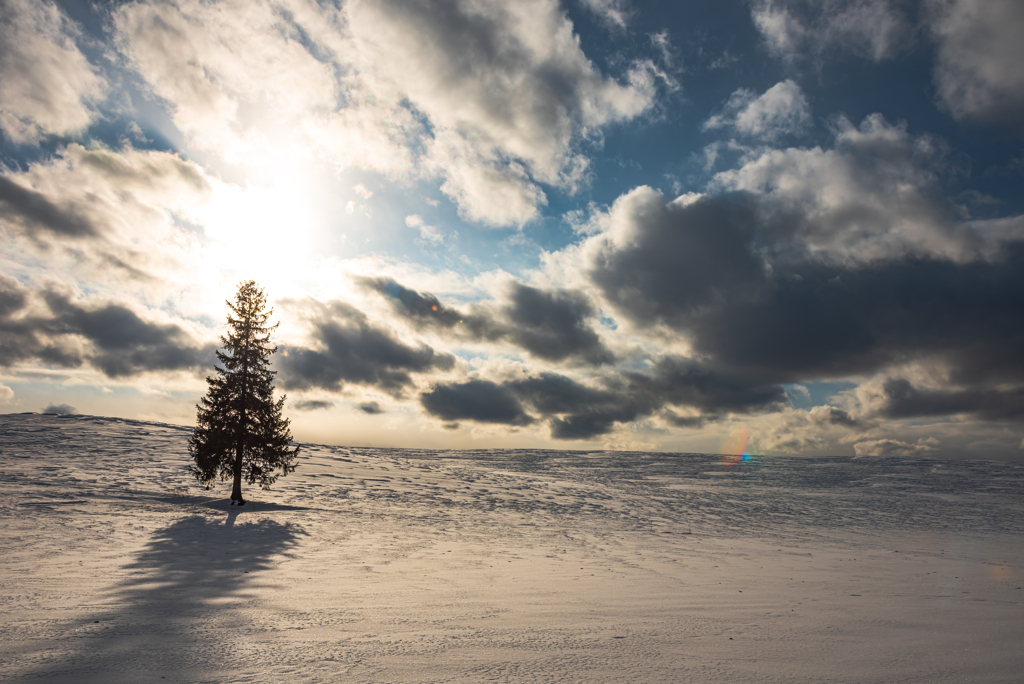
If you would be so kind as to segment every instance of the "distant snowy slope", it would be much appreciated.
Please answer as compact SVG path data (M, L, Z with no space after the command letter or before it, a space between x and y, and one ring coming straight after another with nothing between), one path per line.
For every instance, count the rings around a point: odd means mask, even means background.
M362 448L304 445L298 470L265 492L251 486L245 490L256 506L272 503L361 510L375 503L388 503L388 510L428 508L433 512L507 511L597 518L632 527L670 525L711 532L731 528L769 531L777 526L817 529L867 528L873 530L924 528L1024 533L1024 464L915 458L753 457L744 462L706 454L532 450L474 450L452 451ZM187 474L189 427L78 415L0 414L0 454L6 495L0 505L10 505L19 494L55 499L63 497L182 497L212 505L229 494L223 483L206 492Z

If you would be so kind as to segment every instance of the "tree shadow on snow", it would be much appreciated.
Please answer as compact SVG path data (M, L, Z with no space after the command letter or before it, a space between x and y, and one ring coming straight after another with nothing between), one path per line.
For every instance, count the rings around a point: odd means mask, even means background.
M256 501L248 499L243 507L234 507L230 505L230 500L221 498L214 499L210 498L204 499L197 497L191 497L189 503L196 503L204 508L227 511L229 519L233 521L235 516L242 514L294 511L309 511L315 510L309 507L271 502Z
M250 634L265 627L252 622L250 609L256 587L276 584L272 570L278 560L288 556L305 533L300 526L266 519L245 522L244 509L218 518L199 516L184 518L157 532L134 561L122 569L126 576L106 597L112 609L84 618L73 636L81 638L79 652L56 666L32 673L46 681L65 682L219 681L226 674L247 666L239 651Z

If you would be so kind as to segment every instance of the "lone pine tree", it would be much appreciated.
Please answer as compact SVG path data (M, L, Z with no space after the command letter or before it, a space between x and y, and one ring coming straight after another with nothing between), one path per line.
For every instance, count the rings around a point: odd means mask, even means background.
M207 378L209 389L198 405L197 424L188 445L193 462L188 471L206 486L218 477L223 481L233 479L231 505L243 505L242 478L267 490L280 476L293 472L299 447L290 448L291 437L288 419L282 416L285 397L274 400L273 379L276 372L269 369L269 358L277 349L269 345L270 333L278 325L268 326L267 322L274 310L266 311L266 296L253 280L240 283L235 302L226 302L232 313L228 316L229 332L220 339L227 353L217 351L216 375Z

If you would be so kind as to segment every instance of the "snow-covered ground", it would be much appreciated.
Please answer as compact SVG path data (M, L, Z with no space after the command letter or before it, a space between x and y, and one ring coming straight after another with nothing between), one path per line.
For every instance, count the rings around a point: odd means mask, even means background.
M1024 466L999 462L911 459L759 458L733 463L699 454L488 450L451 452L307 446L299 470L266 493L249 487L244 509L229 509L227 484L207 493L186 476L188 428L107 418L79 416L0 415L0 508L3 518L0 564L0 680L72 682L481 682L1020 682L1024 668Z

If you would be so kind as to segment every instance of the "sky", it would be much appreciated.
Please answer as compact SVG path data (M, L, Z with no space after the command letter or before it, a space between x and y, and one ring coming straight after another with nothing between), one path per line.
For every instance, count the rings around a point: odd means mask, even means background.
M627 0L346 0L98 2L0 1L0 413L48 410L192 424L237 285L256 279L274 307L277 382L296 439L334 444L434 448L531 448L1024 459L1024 47L1024 5L1016 0L758 0L674 2Z

